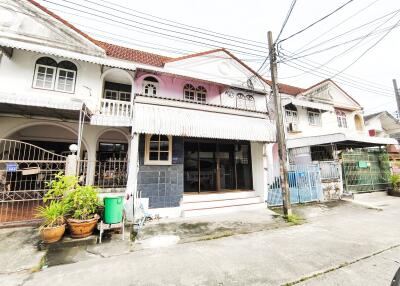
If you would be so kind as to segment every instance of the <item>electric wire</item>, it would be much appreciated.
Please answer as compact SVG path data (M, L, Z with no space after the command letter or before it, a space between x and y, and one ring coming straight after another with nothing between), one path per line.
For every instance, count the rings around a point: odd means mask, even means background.
M314 26L324 20L337 12L342 9L349 4L355 0L349 0L349 1L340 6L331 12L314 22L302 29L287 37L282 40L279 41L279 43L281 43L298 35L304 32L310 28Z

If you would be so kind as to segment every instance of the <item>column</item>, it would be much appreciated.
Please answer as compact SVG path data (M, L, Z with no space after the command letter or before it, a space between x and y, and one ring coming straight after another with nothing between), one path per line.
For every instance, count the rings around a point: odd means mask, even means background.
M126 217L128 221L133 221L139 207L138 197L137 192L137 185L138 163L138 152L139 138L139 134L132 132L131 139L129 147L128 164L128 177L126 191L124 208L125 208Z

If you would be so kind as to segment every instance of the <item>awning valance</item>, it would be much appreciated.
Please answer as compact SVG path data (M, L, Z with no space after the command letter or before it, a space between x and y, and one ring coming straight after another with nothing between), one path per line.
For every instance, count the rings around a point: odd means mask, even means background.
M292 103L293 105L300 106L308 108L317 109L323 111L334 111L334 107L331 105L323 103L310 101L306 100L299 99L293 98L283 98L282 101L282 103L284 106L289 104Z
M274 123L265 117L254 117L239 115L198 110L148 104L135 103L135 112L133 128L137 133L156 134L191 137L255 141L270 142L275 142L275 128Z
M332 133L334 134L329 134L299 138L287 139L287 148L295 148L300 147L320 145L332 144L346 144L350 146L370 147L371 146L380 146L393 144L397 144L397 141L393 138L377 137L373 137L365 135L354 134L336 133Z

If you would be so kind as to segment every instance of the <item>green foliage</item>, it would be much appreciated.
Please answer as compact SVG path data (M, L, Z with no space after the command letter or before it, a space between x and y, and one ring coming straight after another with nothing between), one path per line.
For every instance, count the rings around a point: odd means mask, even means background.
M287 222L293 225L298 225L303 223L304 221L304 219L299 216L295 214L290 214L292 215L285 216L284 218L286 221Z
M82 220L92 219L97 212L100 205L97 197L97 193L95 189L91 186L77 186L75 189L67 194L64 199L63 199L68 206L71 218Z
M55 175L55 179L48 183L48 187L50 188L45 195L43 199L43 201L59 199L63 198L67 193L75 189L78 185L78 178L74 176L66 176L61 172L59 172L59 173Z
M49 205L45 206L39 206L36 210L37 212L35 216L37 218L43 219L42 227L52 227L56 226L61 225L64 223L64 217L68 211L68 207L64 202L60 201L51 201Z
M390 176L390 180L393 185L399 184L400 182L400 174L393 174Z

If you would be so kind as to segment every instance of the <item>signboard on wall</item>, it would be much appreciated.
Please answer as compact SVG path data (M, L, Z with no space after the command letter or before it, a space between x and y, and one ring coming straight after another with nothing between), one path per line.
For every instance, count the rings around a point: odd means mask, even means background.
M12 172L16 172L18 168L18 164L13 162L8 162L10 163L6 163L6 171L10 173Z

